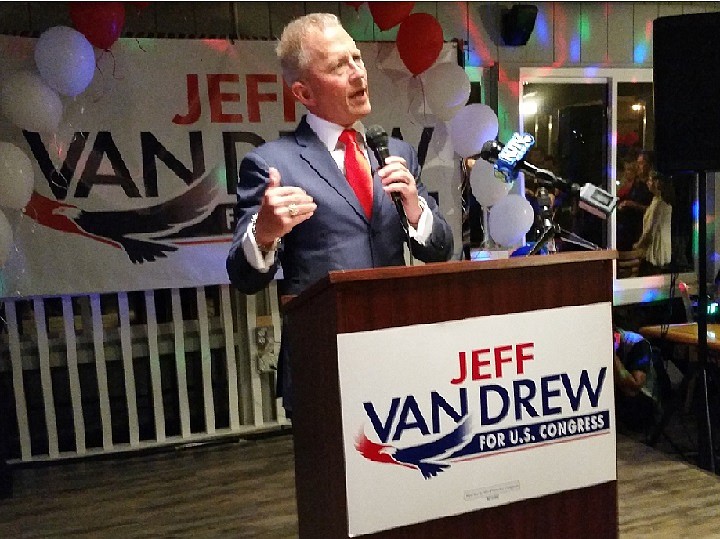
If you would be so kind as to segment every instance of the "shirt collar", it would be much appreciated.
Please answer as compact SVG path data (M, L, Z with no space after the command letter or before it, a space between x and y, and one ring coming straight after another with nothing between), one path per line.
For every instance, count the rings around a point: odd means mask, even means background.
M325 146L331 151L335 150L337 146L339 137L345 128L337 124L328 121L317 116L312 113L308 112L306 116L306 120L308 124ZM365 144L365 127L358 119L351 127L361 134L360 138L364 147Z

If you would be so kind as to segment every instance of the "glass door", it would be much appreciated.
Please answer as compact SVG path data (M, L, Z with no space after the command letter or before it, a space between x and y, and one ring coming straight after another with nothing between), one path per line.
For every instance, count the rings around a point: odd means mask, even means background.
M603 248L618 249L616 290L638 289L642 292L625 299L629 302L651 300L666 295L671 275L681 274L685 281L694 281L694 202L696 198L696 183L693 177L665 177L655 169L652 69L629 69L523 68L520 72L520 129L533 135L537 143L527 158L531 163L551 170L571 182L581 185L591 183L617 196L619 201L616 209L608 219L602 220L579 208L572 196L557 190L553 194L553 217L560 226ZM537 194L532 178L526 177L526 195L530 198ZM578 250L575 246L562 242L557 250Z

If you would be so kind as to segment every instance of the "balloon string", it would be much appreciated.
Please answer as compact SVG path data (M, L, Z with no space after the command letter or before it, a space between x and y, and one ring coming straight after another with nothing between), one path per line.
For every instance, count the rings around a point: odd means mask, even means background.
M135 40L137 45L139 49L146 53L147 53L147 50L143 48L143 47L139 38L136 37Z
M418 76L415 77L417 77L420 84L421 93L422 99L422 108L423 116L426 120L429 114L427 108L426 91L424 87L424 82L422 78Z
M423 80L420 77L413 75L411 80L413 79L417 79L420 85L420 95L422 99L421 111L420 113L425 121L427 121L429 116L431 116L427 109L427 105L425 97L425 92ZM425 124L420 122L416 120L416 116L412 114L412 98L408 103L406 112L409 117L412 124L417 125L425 126Z
M116 58L112 50L108 49L103 50L98 60L102 59L106 53L110 55L112 59L112 78L117 80L116 73L116 69L117 63ZM96 66L101 75L104 75L100 66L98 62L96 62Z
M116 58L114 54L111 50L107 49L108 50L103 50L100 56L96 65L101 77L106 77L100 65L99 61L104 57L105 53L107 53L111 56L112 60L112 78L116 80L122 80L116 76L116 71L117 63ZM97 103L107 96L109 92L103 87L102 93L93 99L93 103Z
M56 175L50 174L50 181L52 185L61 189L65 190L69 187L69 183L67 179L60 173L56 176L58 176L64 180L64 184L62 184L55 179ZM57 131L53 132L53 144L58 151L59 155L61 151L59 139Z

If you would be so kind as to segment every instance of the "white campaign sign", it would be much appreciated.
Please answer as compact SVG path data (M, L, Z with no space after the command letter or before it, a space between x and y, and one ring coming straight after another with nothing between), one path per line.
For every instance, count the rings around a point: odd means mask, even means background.
M360 535L616 480L616 465L612 357L611 303L594 304L338 335L338 360L345 453L349 535Z
M16 145L33 161L35 194L26 210L5 211L13 231L14 245L5 267L0 270L0 298L198 286L228 283L225 262L231 238L238 163L250 149L295 128L304 110L283 88L274 42L122 38L113 45L111 53L99 53L93 81L83 93L73 98L63 98L63 115L56 133L24 132L6 117L0 117L0 140ZM366 62L373 110L365 122L382 124L390 134L396 128L409 143L418 149L425 127L436 127L436 121L415 111L421 84L403 66L394 43L359 43ZM455 215L453 180L457 169L448 135L439 123L428 144L423 179L429 190L439 192L441 206L448 215ZM18 72L35 70L34 51L37 39L0 35L0 84L12 79ZM438 62L451 62L455 56L454 44L446 44ZM8 106L23 107L22 99Z

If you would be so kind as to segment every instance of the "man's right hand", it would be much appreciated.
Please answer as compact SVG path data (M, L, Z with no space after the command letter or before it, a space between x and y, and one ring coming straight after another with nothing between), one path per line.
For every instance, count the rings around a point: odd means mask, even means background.
M281 238L300 223L311 217L317 207L312 198L302 188L289 186L280 186L280 172L271 166L269 172L269 182L262 200L255 226L255 241L262 251L263 246L272 245L276 239Z

